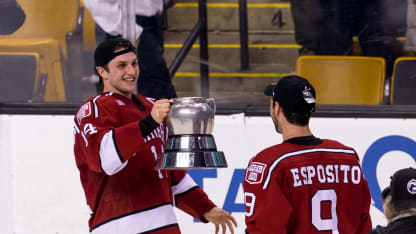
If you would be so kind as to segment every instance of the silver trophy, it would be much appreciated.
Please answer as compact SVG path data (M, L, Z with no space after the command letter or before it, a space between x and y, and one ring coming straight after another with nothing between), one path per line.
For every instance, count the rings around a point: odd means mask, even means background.
M215 110L215 100L212 98L196 97L186 97L182 98L174 98L167 119L167 124L169 135L165 147L165 152L157 156L156 169L181 169L204 168L212 168L227 167L224 153L217 150L212 131L214 122Z

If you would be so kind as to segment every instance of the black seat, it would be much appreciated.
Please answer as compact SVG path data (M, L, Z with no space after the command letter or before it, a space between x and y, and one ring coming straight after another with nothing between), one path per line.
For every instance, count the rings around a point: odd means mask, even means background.
M31 101L34 96L34 90L35 82L38 78L39 70L39 55L36 53L0 53L0 102L24 102Z
M394 70L392 80L392 90L390 98L390 103L398 105L416 105L416 57L402 57L395 60Z

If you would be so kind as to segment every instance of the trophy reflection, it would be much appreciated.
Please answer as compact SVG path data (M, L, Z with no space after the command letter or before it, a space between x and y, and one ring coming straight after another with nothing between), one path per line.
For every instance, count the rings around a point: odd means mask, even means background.
M165 152L157 155L156 169L182 169L205 168L216 168L227 167L227 163L223 152L218 151L212 134L215 112L215 100L212 98L196 97L186 97L182 98L174 98L167 119L167 124L169 136L165 145Z

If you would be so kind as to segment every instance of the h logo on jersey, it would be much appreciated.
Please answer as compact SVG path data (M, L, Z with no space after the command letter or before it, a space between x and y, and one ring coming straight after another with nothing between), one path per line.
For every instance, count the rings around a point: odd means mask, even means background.
M256 162L252 162L247 169L245 175L245 181L250 184L258 184L262 182L264 173L265 170L267 165L263 163Z

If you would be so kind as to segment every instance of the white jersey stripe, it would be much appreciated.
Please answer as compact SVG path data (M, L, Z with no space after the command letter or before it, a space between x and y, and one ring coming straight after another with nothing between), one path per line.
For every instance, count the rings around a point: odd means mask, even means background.
M186 192L197 185L193 179L187 173L185 176L177 185L173 186L172 187L172 191L174 195L180 194Z
M81 135L85 143L85 147L88 147L88 141L83 131L80 131L79 127L78 126L76 121L74 119L74 128L76 133ZM74 139L74 145L75 143L75 137Z
M76 131L76 133L80 133L80 130L75 120L74 121L74 127Z
M96 104L96 100L100 97L102 96L100 95L96 96L93 100L94 110L94 117L97 118L98 118L99 115L98 110L98 106Z
M100 143L100 147L99 151L101 163L101 167L106 174L111 175L112 175L118 172L126 166L128 161L123 162L121 161L117 151L116 148L113 138L113 131L110 130L104 135Z
M176 217L173 208L171 204L166 204L158 207L133 214L116 219L110 221L99 226L90 233L95 234L134 234L146 232L159 228L175 224L177 224Z
M315 149L310 149L302 150L291 152L284 154L274 161L271 165L268 172L267 176L263 185L263 189L264 191L267 187L270 181L271 175L273 171L281 161L287 158L304 154L318 152L327 152L338 153L355 154L354 150L345 149L329 148L313 148Z
M155 103L156 99L152 98L146 97L147 100L153 104Z

